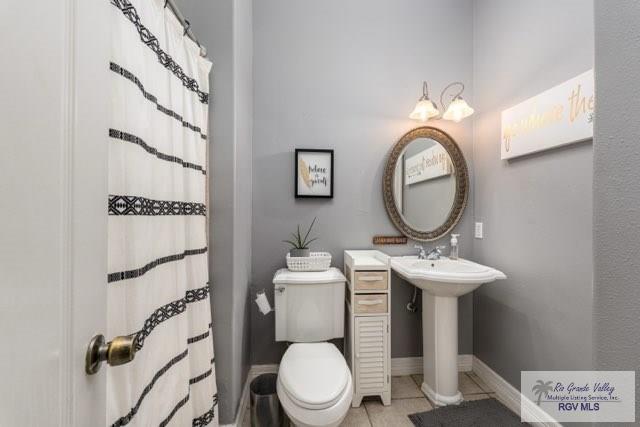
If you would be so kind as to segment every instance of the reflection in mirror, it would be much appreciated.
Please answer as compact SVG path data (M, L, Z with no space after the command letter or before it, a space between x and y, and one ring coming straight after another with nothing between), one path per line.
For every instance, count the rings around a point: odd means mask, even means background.
M441 226L447 219L450 213L454 202L456 190L456 176L453 164L447 151L442 145L433 139L420 137L408 143L395 164L394 185L394 203L398 211L408 226L416 230L424 232L431 231Z

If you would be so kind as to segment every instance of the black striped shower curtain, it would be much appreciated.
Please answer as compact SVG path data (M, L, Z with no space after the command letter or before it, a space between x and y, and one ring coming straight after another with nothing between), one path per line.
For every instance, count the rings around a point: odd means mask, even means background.
M104 0L111 2L112 41L110 69L111 81L111 113L109 134L108 266L108 336L135 335L136 357L131 363L108 369L107 421L110 426L217 426L217 398L208 279L206 222L207 156L208 79L211 63L199 55L199 47L183 34L183 28L163 0Z

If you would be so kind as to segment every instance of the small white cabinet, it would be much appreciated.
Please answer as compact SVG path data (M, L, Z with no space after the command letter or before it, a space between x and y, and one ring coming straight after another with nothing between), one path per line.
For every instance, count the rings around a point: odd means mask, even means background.
M391 298L390 275L390 258L378 250L347 250L344 254L344 272L347 279L345 293L348 321L347 335L345 341L345 355L352 371L354 387L352 406L359 407L364 396L380 396L384 405L391 405L390 348L390 310Z

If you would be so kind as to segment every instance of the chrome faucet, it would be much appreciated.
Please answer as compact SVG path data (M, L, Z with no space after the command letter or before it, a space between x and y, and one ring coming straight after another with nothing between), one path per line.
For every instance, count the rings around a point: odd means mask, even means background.
M424 259L431 260L437 260L441 258L442 254L442 250L446 248L445 246L437 246L426 254L426 258L422 258Z
M427 259L427 255L423 246L421 245L414 245L414 248L419 249L418 259L422 260L426 260Z

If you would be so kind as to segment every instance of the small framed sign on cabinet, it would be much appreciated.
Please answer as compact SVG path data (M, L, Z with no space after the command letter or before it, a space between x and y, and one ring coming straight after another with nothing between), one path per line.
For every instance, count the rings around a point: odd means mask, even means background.
M294 170L295 198L333 198L333 178L334 154L332 149L295 149Z

